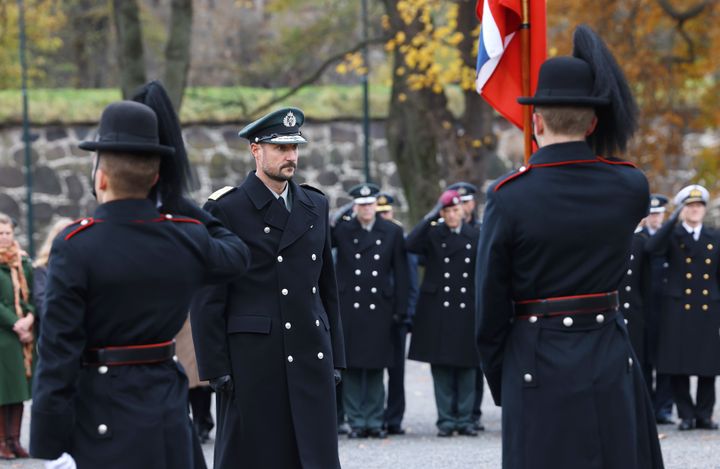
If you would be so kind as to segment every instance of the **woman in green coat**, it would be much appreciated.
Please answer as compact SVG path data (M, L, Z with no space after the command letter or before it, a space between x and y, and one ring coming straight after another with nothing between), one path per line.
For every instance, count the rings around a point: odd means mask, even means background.
M23 409L23 401L30 399L30 384L33 366L34 334L33 336L34 308L31 303L32 268L30 260L24 256L14 237L12 220L6 215L0 213L0 375L2 379L0 383L0 459L27 458L28 454L19 441Z

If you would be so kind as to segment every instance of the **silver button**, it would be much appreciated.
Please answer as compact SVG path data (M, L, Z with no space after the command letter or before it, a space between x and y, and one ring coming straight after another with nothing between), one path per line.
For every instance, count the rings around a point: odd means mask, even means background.
M471 259L469 258L465 258L465 262L468 263L472 262L471 261Z
M99 426L98 424L97 430L98 434L103 435L105 435L108 431L108 426L104 424L100 424Z
M630 287L629 285L625 287L625 289L628 293L629 292L632 290L631 285Z
M178 355L173 355L172 360L177 363L179 360L177 356Z
M466 305L465 303L460 303L460 308L463 309L467 306Z
M320 351L317 355L318 359L322 360L324 358L324 354L321 352Z
M270 233L270 228L266 226L263 231L267 234Z
M463 278L468 278L469 274L466 272L465 272L462 274Z
M467 291L466 287L461 287L460 291L462 292L460 293L466 293Z
M355 259L361 259L361 255L360 253L356 253L355 255Z
M450 288L449 286L445 286L444 289L445 292L450 292Z
M629 356L628 360L628 364L631 368L632 367L634 362L631 356L630 358Z
M377 289L376 287L372 287L371 289L371 293L373 293L373 294L377 293Z
M447 301L446 300L443 304L444 307L449 307L449 302Z
M104 365L103 365L98 368L98 373L103 375L107 373L108 371L108 367Z
M466 246L467 251L468 250L471 250L472 249L472 245L468 243Z
M530 316L528 319L529 322L532 323L536 323L538 320L537 316Z
M529 383L533 381L533 377L530 373L526 373L525 375L524 373L523 380L527 383Z
M376 254L373 256L374 260L378 260L380 259L380 255L378 254Z
M381 245L382 243L383 242L379 239L377 240L376 241L376 245Z
M373 277L377 277L378 276L378 272L376 271L372 271L372 275Z
M282 256L278 256L277 259L278 262L281 263L283 262L283 258Z
M360 305L359 303L355 302L353 305L353 306L355 309L359 309Z
M291 363L295 360L294 359L290 354L287 358L287 361Z
M170 214L166 214L165 217L167 219L171 219L174 217Z
M290 322L286 322L285 325L284 325L287 330L290 330L292 326Z
M316 327L319 327L320 326L320 322L321 321L317 320L315 322Z
M447 273L444 273L444 278L448 278L450 277L450 273L449 272L445 272Z
M356 269L354 273L355 273L356 276L360 276L361 275L361 271L360 269Z
M629 324L628 323L628 319L625 318L624 321L625 325Z
M669 267L669 263L668 262L664 262L663 265L664 268L668 268Z
M527 167L526 169L526 166L522 166L519 168L519 172L523 172L526 171Z
M369 307L371 310L375 310L376 307L375 304L370 304Z
M632 275L632 269L628 269L627 271L627 275Z
M356 239L353 239L353 243L356 244L358 244L359 240L358 242L358 239L354 238Z
M80 223L80 225L84 226L88 224L89 222L89 220L87 219L83 219Z
M442 248L446 248L447 244L446 246L446 243L442 243L441 246Z
M289 292L288 289L283 289L282 288L281 293L283 296L287 296Z
M599 314L597 315L596 316L596 322L600 324L604 322L605 318L603 314Z
M360 292L361 291L361 287L359 286L355 286L355 290L356 292Z
M563 320L563 325L567 327L571 327L572 326L574 322L572 318L570 317L565 317Z
M450 258L446 257L445 256L444 261L445 263L449 263L450 262Z
M630 258L631 261L634 260L634 255L632 254L631 253Z
M317 259L317 255L313 253L311 256L311 259L314 261L318 260Z
M626 310L627 309L630 307L630 304L626 302L626 303L623 304L623 306Z
M315 294L317 292L317 288L316 287L312 287L312 293Z

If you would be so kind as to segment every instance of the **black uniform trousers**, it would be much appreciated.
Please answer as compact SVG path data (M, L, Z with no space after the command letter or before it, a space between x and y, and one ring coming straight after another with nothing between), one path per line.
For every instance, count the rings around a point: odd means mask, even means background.
M689 419L711 419L716 398L715 393L715 376L698 376L698 382L696 394L696 401L694 405L690 393L690 377L686 375L672 375L670 378L673 394L679 417L684 420Z
M387 401L384 418L386 427L400 428L406 407L404 384L405 360L406 349L407 329L406 325L397 325L393 327L392 335L394 343L394 365L388 369L388 382Z
M673 405L673 393L671 383L671 375L660 373L655 370L654 365L647 361L643 365L643 373L647 387L652 399L654 411L656 419L667 418L671 417Z
M431 364L431 370L433 381L438 417L436 424L439 429L449 431L460 430L472 427L472 407L474 403L476 368L470 368Z

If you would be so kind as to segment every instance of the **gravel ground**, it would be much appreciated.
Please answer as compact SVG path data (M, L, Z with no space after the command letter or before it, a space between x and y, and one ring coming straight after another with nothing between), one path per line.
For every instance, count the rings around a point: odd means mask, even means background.
M380 440L347 440L345 436L340 438L340 457L343 469L432 469L501 468L500 410L492 404L488 391L483 404L483 421L487 429L476 438L468 437L436 438L434 423L436 416L429 366L408 360L406 379L407 409L404 425L408 431L407 435ZM678 432L675 425L659 427L659 431L663 434L661 441L666 469L720 469L720 431L702 431ZM38 460L23 460L22 462L0 461L1 468L41 469L43 465ZM204 446L208 467L212 466L212 441ZM28 413L26 410L23 440L27 444L28 432ZM720 421L720 413L716 405L715 419ZM720 379L716 387L720 397Z

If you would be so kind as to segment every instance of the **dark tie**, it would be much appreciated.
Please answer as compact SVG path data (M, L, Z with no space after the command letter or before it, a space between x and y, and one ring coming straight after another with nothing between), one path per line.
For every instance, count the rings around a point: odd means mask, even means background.
M290 211L289 208L286 203L284 198L281 196L277 198L279 202L282 206L284 208L289 212Z

